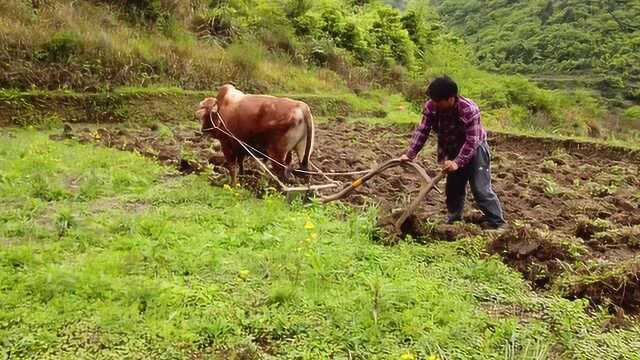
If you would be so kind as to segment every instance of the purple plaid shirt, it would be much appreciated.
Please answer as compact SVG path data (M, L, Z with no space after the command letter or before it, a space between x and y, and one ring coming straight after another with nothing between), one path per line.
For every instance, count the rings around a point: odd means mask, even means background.
M454 160L460 168L468 164L475 154L477 148L487 137L486 132L480 122L480 111L477 105L469 99L458 96L453 109L445 112L436 112L434 104L431 100L427 101L424 106L422 119L412 135L411 142L406 154L411 159L415 158L424 145L432 129L436 132L438 139L437 153L438 163L447 160Z

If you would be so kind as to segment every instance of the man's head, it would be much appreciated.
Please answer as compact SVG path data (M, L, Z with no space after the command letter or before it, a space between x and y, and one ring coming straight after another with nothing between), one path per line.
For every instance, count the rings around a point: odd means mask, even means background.
M446 111L454 107L455 105L458 94L458 86L452 79L445 75L445 76L435 78L429 85L427 89L427 95L433 102L437 111Z

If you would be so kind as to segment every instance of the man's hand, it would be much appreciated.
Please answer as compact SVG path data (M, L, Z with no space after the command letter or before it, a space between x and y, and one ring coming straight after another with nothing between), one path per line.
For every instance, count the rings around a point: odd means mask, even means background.
M404 154L399 158L401 160L399 161L405 162L409 162L413 160L411 159L405 154Z
M449 160L445 160L442 165L442 171L446 173L450 173L455 171L458 170L458 166L456 162L454 161Z

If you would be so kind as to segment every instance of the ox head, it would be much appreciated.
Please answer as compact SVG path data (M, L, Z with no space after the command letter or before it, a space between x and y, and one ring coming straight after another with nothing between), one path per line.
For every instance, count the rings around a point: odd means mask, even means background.
M197 118L201 121L201 130L205 135L210 133L217 125L217 115L218 107L216 98L208 97L199 103L199 108L195 114Z

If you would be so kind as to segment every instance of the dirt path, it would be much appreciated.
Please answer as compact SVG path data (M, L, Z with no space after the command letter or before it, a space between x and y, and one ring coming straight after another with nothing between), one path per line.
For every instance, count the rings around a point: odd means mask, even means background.
M510 230L489 242L488 248L517 269L538 288L555 289L568 297L587 297L597 304L612 303L632 312L640 309L640 155L623 150L582 144L569 141L562 142L491 134L493 184L503 204ZM214 170L223 173L223 159L215 142L196 136L193 127L125 129L67 129L67 136L126 150L136 151L176 167L184 173L205 170L208 163L214 165ZM336 171L368 169L381 162L401 155L408 143L411 127L335 122L318 125L313 161L325 171ZM444 195L432 191L409 230L414 236L449 240L483 233L476 224L482 219L481 213L474 209L470 193L465 214L466 223L452 226L440 224L445 214ZM372 180L346 200L356 206L371 202L385 209L403 208L408 202L409 197L417 193L419 182L412 174L395 169ZM240 180L248 187L258 189L264 184L257 165L248 160L249 174ZM431 145L424 149L419 160L432 175L435 169L435 148ZM313 178L313 183L323 183L322 178Z

